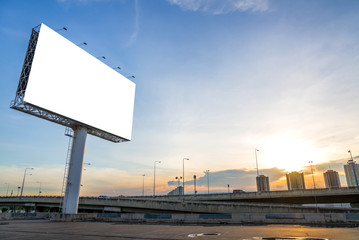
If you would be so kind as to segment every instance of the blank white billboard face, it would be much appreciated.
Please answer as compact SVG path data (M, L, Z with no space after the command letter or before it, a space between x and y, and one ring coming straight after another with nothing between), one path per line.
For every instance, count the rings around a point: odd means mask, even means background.
M41 24L40 32L25 93L24 101L28 103L112 134L128 140L131 140L133 114L135 91L135 84L120 74L43 24Z

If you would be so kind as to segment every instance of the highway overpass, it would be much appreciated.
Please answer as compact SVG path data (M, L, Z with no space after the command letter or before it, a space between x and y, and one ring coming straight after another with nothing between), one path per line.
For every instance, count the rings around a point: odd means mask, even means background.
M321 212L326 213L349 212L359 212L359 209L311 207L306 207L296 204L282 204L268 202L271 196L277 201L279 194L275 194L269 195L274 192L269 193L254 193L238 194L228 194L194 195L171 197L164 196L148 197L113 197L109 198L87 197L80 197L79 206L79 212L113 212L170 213L269 213L273 212L280 213L302 213ZM0 197L0 206L6 206L13 208L16 206L22 206L28 211L32 210L43 211L51 207L53 211L59 211L59 206L61 197L41 196L23 196L22 198L16 197ZM327 197L332 201L325 200L324 190L322 193L318 199L318 203L323 202L337 202L341 199L345 199L353 203L358 201L358 191L351 189L338 195L339 191L335 191L336 195L327 193ZM313 192L307 190L303 191L296 191L297 195L289 191L287 195L282 191L281 199L288 197L299 199L298 201L305 201L305 203L315 203L314 198L310 201L305 199L311 199ZM257 195L259 199L267 199L266 202L250 201L252 195ZM335 195L338 200L333 200ZM245 198L247 202L242 202Z
M187 195L181 196L156 196L155 198L164 200L183 199L187 201L210 201L233 202L269 203L295 204L336 203L349 203L353 206L359 205L359 187L353 187L349 188L344 188L330 189L326 188L316 189L294 190L279 191L257 192L228 193L208 194Z

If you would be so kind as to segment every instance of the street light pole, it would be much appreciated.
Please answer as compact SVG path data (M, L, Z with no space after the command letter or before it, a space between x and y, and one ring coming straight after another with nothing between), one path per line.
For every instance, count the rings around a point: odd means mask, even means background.
M26 172L28 169L32 170L35 168L25 168L23 180L21 189L20 198L22 197L24 186L26 174Z
M42 183L38 181L37 183L39 183L39 197L41 193L41 185Z
M315 179L314 178L313 169L312 165L313 161L309 161L311 168L312 177L313 183L313 188L316 189Z
M207 181L208 191L208 195L209 193L209 171L211 170L206 170L205 172L207 176Z
M350 149L348 152L349 154L350 152L351 160L352 162L353 160L352 154Z
M316 189L315 181L313 171L312 165L313 161L309 161L311 168L312 178L313 182L314 194L314 198L316 206L317 212L319 212L317 201L315 189Z
M259 151L256 147L255 149L255 154L256 162L257 176L259 176L258 162L257 159L257 151Z
M153 196L155 196L155 186L156 188L155 184L156 170L156 163L161 163L161 161L154 161L154 183L153 192Z
M145 174L141 175L143 176L143 181L142 192L142 196L144 196L144 180Z
M83 163L83 165L87 165L90 166L92 164L90 163ZM88 169L84 168L82 169L85 171Z
M3 184L7 184L7 188L6 197L8 196L9 184L10 183L5 183Z
M181 186L180 185L180 182L182 178L182 176L178 177L175 177L175 178L177 181L177 187Z
M193 176L194 180L194 193L196 196L197 191L196 190L196 175Z
M184 168L184 162L185 160L189 160L189 158L183 158L183 179L182 177L183 181L183 196L185 193L185 183Z

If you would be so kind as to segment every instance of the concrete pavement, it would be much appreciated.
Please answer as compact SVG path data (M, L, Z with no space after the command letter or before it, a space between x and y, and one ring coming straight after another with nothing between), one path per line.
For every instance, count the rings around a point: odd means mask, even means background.
M211 240L212 239L238 240L251 239L267 239L275 237L305 237L312 237L309 239L321 238L335 240L358 240L359 228L332 228L310 227L295 225L277 225L255 226L217 225L155 225L125 224L98 222L52 222L45 220L12 220L10 221L0 221L0 239L5 240L25 240L30 239L43 240L47 239L58 240L81 239L88 240L94 240L117 239L121 240L136 239L142 240L189 239Z

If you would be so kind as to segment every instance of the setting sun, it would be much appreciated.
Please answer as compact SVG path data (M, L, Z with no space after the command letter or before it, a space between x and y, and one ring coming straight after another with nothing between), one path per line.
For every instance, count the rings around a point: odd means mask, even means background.
M324 161L324 155L327 149L317 148L315 147L312 142L302 140L293 135L285 134L287 135L278 135L266 138L259 152L260 162L262 162L262 166L268 168L273 167L277 167L283 169L287 171L298 171L302 169L307 165L309 161L313 161L314 164Z

